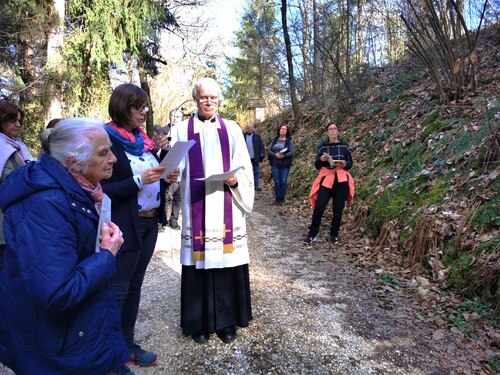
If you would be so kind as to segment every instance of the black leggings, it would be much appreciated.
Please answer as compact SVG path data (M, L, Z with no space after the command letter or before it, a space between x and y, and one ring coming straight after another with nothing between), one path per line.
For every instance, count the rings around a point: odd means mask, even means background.
M309 230L308 237L315 237L319 232L322 217L331 197L333 200L333 213L330 228L330 236L338 236L339 230L341 224L342 214L348 194L349 190L348 182L340 182L335 181L331 189L323 186L320 186L315 207L313 213L312 221Z

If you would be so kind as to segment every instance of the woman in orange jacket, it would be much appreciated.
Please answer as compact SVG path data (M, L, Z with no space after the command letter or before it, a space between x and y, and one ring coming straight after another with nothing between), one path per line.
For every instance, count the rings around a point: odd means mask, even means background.
M329 242L336 245L339 241L339 229L341 224L342 214L346 202L351 206L354 193L354 181L348 171L353 165L352 157L348 144L339 138L339 132L336 124L330 121L327 125L326 131L328 140L322 143L318 151L315 163L315 167L320 171L313 184L309 197L309 200L314 210L312 220L307 237L304 240L304 244L309 245L316 241L316 237L319 231L322 217L325 210L331 197L333 201L333 214L330 229L330 233Z

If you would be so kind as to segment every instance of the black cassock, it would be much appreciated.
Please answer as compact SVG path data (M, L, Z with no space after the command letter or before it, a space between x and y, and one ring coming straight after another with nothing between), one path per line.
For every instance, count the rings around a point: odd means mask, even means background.
M182 266L181 285L181 325L184 335L191 335L200 331L208 333L213 333L229 326L247 327L252 317L249 275L249 268L246 264L237 267L217 269L197 269L193 266Z

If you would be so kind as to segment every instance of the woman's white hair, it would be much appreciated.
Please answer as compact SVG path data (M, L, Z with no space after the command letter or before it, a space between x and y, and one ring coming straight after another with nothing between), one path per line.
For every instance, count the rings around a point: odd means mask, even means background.
M100 132L104 132L104 124L102 121L86 118L68 118L59 122L52 128L43 130L40 134L41 145L44 153L53 157L66 167L69 167L67 163L67 158L72 157L74 161L74 165L83 165L82 172L85 174L88 162L95 151L92 136Z

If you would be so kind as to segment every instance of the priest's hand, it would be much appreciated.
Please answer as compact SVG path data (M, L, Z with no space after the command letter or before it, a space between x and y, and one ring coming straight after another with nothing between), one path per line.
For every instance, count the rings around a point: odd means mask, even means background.
M224 183L231 187L235 187L235 184L236 186L238 182L237 177L238 176L233 176L223 182L226 182Z

